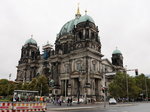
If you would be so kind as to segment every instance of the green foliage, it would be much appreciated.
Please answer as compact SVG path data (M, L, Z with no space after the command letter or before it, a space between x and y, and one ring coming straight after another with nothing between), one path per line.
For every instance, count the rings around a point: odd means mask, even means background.
M141 90L136 84L136 82L134 78L130 76L129 78L128 76L128 88L129 94L129 98L137 98L139 95Z
M18 83L16 83L15 86L14 90L21 90L22 88L22 83L20 82Z
M30 83L26 82L22 84L22 90L28 90L29 88L29 84Z
M136 82L136 84L140 89L140 94L143 94L144 97L146 97L146 85L147 87L148 96L150 96L150 79L143 74L141 74L139 75L134 78Z
M0 82L0 96L5 96L12 95L15 88L15 82L11 81L9 81L6 79L1 79Z
M114 78L114 79L109 85L109 91L111 96L117 98L126 98L127 96L127 82L128 84L128 94L129 98L137 98L139 96L141 89L140 87L136 85L136 80L132 77L127 74L119 72L118 72Z
M33 78L31 82L29 84L29 90L38 90L36 89L37 87L38 79L37 78Z
M15 87L15 82L11 81L9 81L8 90L8 95L13 95L13 94Z
M7 96L9 92L9 85L10 85L8 80L6 79L1 79L0 82L0 95L3 96Z
M37 78L33 78L31 82L27 82L21 83L22 82L16 83L18 82L9 81L6 79L0 79L0 96L5 96L5 97L9 95L13 95L13 91L16 90L36 90L40 92L41 94L39 95L47 95L49 92L48 79L44 76L46 75L39 75Z
M30 82L28 86L29 88L27 89L32 90L36 90L40 92L40 95L47 95L49 92L48 79L44 76L46 75L41 75L36 78L33 78L31 82Z
M150 79L147 78L147 83L148 91L148 95L150 98Z
M112 96L116 98L121 97L125 97L126 95L126 91L125 93L126 89L126 75L123 73L118 72L115 77L113 81L109 84L109 91L111 95Z
M37 88L39 92L40 90L41 95L45 95L49 93L48 79L44 76L46 75L40 75L38 78Z

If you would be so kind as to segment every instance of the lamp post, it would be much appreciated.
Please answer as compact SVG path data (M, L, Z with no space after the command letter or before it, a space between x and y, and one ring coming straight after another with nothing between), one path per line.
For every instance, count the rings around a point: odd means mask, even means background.
M82 73L82 66L80 66L79 73L79 77L77 81L79 82L77 82L78 86L77 84L78 88L77 92L78 90L77 98L78 96L78 100L77 104L81 103L80 102L79 99L80 101L80 83L81 79L82 75L81 77Z
M80 84L80 80L79 82L80 79L78 77L78 88L77 92L78 90L77 98L78 96L78 100L77 104L81 103L79 102L80 92L80 88L79 90Z
M66 99L67 89L66 85L67 87L66 82L66 78L65 80L65 101Z
M41 85L40 96L42 96L42 83Z
M128 92L129 94L128 85L128 77L126 73L126 81L127 93L127 101L129 101L129 97Z
M85 87L85 104L89 103L87 101L87 87Z
M107 71L104 65L102 66L103 70L102 68L103 80L104 80L103 83L104 96L104 109L106 106L106 90L105 92L106 84L106 77L105 76Z
M147 83L146 76L145 78L145 85L146 97L146 101L148 101L148 94Z
M106 79L105 74L106 70L104 73L104 109L106 106L106 90L105 92L106 84Z
M126 79L126 90L127 94L126 92L127 96L127 100L128 102L129 98L128 92L129 94L128 86L128 82L127 69L127 65L125 65L125 69Z

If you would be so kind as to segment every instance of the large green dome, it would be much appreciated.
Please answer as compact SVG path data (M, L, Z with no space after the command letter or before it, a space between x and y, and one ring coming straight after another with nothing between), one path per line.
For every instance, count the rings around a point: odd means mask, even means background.
M37 42L32 38L28 39L25 43L25 45L28 44L33 44L37 45Z
M114 50L112 54L122 54L120 50L116 49L117 50Z
M68 21L66 24L65 23L61 29L59 34L62 35L68 33L72 33L73 27L76 26L78 19L78 18Z
M74 27L76 27L76 25L82 22L90 21L91 22L95 24L94 20L91 18L93 17L91 17L86 14L84 16L76 17L75 19L71 20L64 24L59 33L59 35L63 35L68 33L72 33Z

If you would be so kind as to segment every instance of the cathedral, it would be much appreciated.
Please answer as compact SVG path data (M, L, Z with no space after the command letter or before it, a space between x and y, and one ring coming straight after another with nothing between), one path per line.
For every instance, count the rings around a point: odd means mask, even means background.
M32 38L28 39L22 47L21 52L21 57L18 63L17 70L17 75L16 82L30 82L31 80L39 75L45 75L49 80L54 82L54 86L51 94L57 95L68 96L72 96L80 98L85 96L88 98L92 98L98 100L103 96L102 88L105 86L108 86L109 82L112 80L113 76L111 73L119 71L124 71L123 62L123 57L121 52L117 49L113 51L111 60L110 62L107 58L103 58L104 55L101 52L101 45L98 26L97 27L92 17L89 16L85 10L85 15L81 15L78 7L76 15L75 13L75 18L65 23L62 27L59 33L56 38L54 47L48 43L43 46L43 51L41 54L37 42Z

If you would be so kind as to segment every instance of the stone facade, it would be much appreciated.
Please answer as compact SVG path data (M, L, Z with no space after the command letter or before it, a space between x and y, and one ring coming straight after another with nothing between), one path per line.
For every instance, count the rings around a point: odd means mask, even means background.
M59 33L56 38L55 45L55 51L52 46L48 42L43 48L43 52L41 55L37 45L36 41L32 38L26 41L25 45L22 47L21 58L17 67L17 76L16 81L31 81L35 77L39 75L44 74L50 80L54 80L54 85L53 94L57 95L81 97L85 96L88 98L93 98L99 100L103 95L102 91L102 87L108 84L104 84L111 81L112 77L108 76L104 80L104 76L106 73L119 71L123 70L123 58L121 58L122 64L119 60L120 66L118 63L117 59L120 60L120 58L116 58L112 54L112 59L116 61L116 63L113 60L113 65L108 59L102 59L103 55L101 52L101 44L99 34L98 26L95 25L94 21L91 17L86 14L81 16L79 9L74 19L68 22L64 25Z

